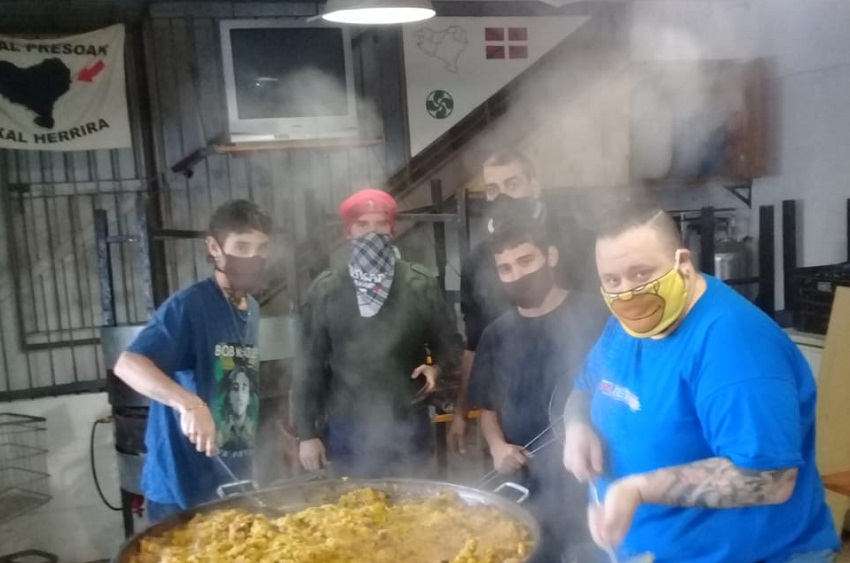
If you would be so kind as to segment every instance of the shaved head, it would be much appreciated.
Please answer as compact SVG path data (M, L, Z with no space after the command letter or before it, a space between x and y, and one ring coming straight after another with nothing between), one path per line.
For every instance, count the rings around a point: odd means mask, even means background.
M671 216L654 203L631 200L623 200L608 209L602 218L597 229L597 240L614 238L636 229L645 227L654 231L664 248L672 254L678 249L685 248L679 229Z

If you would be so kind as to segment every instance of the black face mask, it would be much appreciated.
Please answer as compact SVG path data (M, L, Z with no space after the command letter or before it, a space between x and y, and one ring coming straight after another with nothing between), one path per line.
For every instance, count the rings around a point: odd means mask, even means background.
M491 233L494 232L496 226L504 222L514 221L518 220L523 221L531 220L536 221L542 221L544 214L544 208L542 203L539 199L531 197L513 198L504 194L500 194L493 200L487 204L488 229Z
M256 291L260 286L265 268L266 258L258 256L246 257L240 257L224 253L225 259L223 268L216 267L216 269L224 273L227 278L230 285L230 290L242 293L250 293Z
M526 196L527 197L514 198L502 193L501 193L486 204L487 213L489 216L500 215L503 211L510 212L510 210L519 209L519 210L530 209L533 198Z
M524 309L532 309L540 306L548 295L554 286L554 275L551 268L546 264L543 267L516 280L511 282L501 282L509 299L518 307Z

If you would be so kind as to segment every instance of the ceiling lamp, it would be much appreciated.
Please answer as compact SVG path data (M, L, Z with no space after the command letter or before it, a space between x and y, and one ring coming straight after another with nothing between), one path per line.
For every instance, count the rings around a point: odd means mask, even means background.
M327 0L322 17L325 20L337 23L377 25L386 24L400 24L421 21L432 17L436 14L430 0Z

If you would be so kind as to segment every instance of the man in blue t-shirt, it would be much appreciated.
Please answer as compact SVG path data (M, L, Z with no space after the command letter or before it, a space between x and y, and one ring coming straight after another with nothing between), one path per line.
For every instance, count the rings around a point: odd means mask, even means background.
M250 201L234 200L221 206L212 214L205 246L214 268L213 276L179 291L167 300L116 363L114 373L135 390L151 399L146 436L147 455L142 477L142 487L147 499L149 519L155 521L212 499L218 486L233 480L230 471L242 478L250 476L252 454L256 439L259 401L259 357L258 353L259 305L249 294L258 287L267 258L271 220Z
M598 232L595 257L604 299L614 315L590 354L565 408L565 467L581 481L594 480L602 503L589 509L590 532L597 544L617 547L621 558L651 551L658 563L679 562L723 563L829 562L839 544L815 462L815 380L802 354L773 321L728 286L697 271L672 219L656 206L636 204L610 215Z

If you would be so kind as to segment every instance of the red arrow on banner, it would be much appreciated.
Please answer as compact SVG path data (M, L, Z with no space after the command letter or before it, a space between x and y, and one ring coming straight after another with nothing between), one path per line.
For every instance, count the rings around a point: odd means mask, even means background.
M98 60L97 62L90 66L80 70L77 76L78 81L86 82L90 82L105 68L105 64L102 60Z

